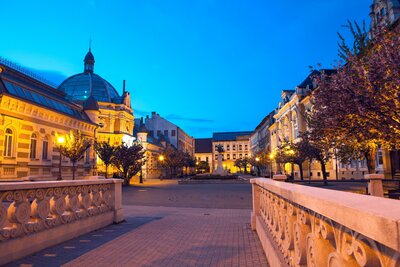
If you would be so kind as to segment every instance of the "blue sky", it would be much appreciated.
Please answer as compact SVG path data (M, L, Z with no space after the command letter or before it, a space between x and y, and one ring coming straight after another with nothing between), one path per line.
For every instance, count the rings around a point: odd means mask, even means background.
M210 137L212 132L253 130L263 118L278 105L281 89L292 89L302 81L309 72L308 66L320 64L324 67L331 67L337 59L337 31L346 33L346 29L342 27L348 19L369 22L369 6L373 0L310 0L306 1L236 0L146 0L108 1L104 0L34 1L2 1L2 36L0 44L0 56L4 57L32 69L59 83L63 78L83 71L83 59L88 49L89 38L92 38L92 51L96 59L95 72L113 84L122 93L122 80L127 80L127 88L131 93L135 116L139 117L155 111L183 128L187 133L196 137Z

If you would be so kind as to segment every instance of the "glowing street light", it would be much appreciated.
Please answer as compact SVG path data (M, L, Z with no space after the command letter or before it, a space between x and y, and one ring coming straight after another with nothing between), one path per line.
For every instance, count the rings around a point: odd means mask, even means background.
M164 160L165 159L163 155L160 155L158 158L159 162L162 164L163 164ZM165 177L167 174L167 170L165 166ZM162 176L162 167L161 169L160 180Z
M57 180L62 180L62 152L61 154L62 147L65 142L65 137L63 136L58 136L56 140L59 150L60 153L59 158L59 171Z

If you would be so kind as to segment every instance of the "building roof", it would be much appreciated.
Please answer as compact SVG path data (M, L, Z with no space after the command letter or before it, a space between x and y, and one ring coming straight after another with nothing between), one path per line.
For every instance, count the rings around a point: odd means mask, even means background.
M300 88L307 88L311 90L315 89L313 81L316 75L317 76L321 75L321 73L323 73L329 76L330 75L337 72L336 71L335 69L323 69L321 70L313 70L303 81L300 85L297 86Z
M106 102L118 104L121 104L123 99L118 93L116 89L107 81L97 74L93 73L94 61L93 55L90 50L85 57L85 72L71 76L61 83L58 89L64 92L68 95L71 100L79 103L84 101L92 95L98 102ZM91 67L86 66L91 64Z
M238 140L238 137L245 136L249 136L254 132L252 131L242 131L240 132L225 132L213 133L212 141L234 141Z
M199 139L195 139L195 153L212 153L212 138L197 138Z
M3 70L0 76L0 86L2 92L25 101L69 116L81 120L91 123L90 119L82 109L81 107L69 101L64 93L58 90L50 85L38 80L34 77L22 72L18 69L13 68L12 64L4 64L0 60L0 65Z

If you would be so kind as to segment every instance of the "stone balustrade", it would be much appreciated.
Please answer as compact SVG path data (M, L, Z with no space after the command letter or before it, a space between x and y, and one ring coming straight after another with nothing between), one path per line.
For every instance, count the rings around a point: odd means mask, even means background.
M69 239L123 220L121 197L121 180L107 179L109 180L58 181L11 183L0 183L0 265L4 264Z
M252 228L257 231L268 260L271 266L400 266L400 201L345 192L317 188L280 182L269 179L258 178L251 180L253 188L253 199Z

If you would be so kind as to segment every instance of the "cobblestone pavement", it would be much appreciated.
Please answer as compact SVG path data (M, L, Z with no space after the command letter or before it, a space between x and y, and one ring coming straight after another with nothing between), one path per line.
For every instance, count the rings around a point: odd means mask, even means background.
M250 209L230 209L171 207L128 205L124 204L124 210L126 222L118 225L113 225L47 249L14 263L9 266L141 266L256 266L267 266L267 262L257 235L250 228ZM129 193L124 192L124 198Z

